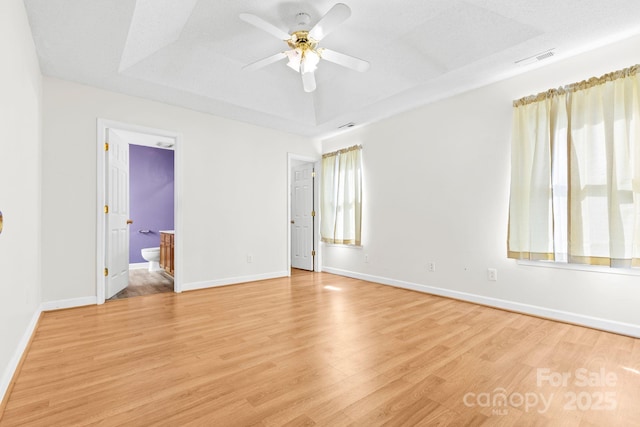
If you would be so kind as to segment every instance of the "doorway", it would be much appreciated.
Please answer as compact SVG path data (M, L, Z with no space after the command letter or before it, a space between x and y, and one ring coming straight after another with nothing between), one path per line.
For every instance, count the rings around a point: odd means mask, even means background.
M170 132L103 120L98 121L99 154L98 159L98 199L99 203L98 228L98 268L104 267L103 274L99 276L97 284L97 297L99 304L110 298L120 298L145 294L181 290L178 278L180 263L178 257L172 258L171 269L176 272L172 278L160 264L159 255L155 257L153 248L159 248L161 240L170 235L172 244L172 253L180 254L178 245L179 211L176 201L179 196L177 161L179 154L179 135Z
M293 269L312 271L319 271L320 261L320 252L318 246L319 217L318 212L319 161L290 154L288 163L289 171L289 266Z

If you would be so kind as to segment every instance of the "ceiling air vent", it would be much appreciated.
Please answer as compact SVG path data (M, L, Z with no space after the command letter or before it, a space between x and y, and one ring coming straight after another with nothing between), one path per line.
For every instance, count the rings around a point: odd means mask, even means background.
M543 60L550 57L554 55L555 54L551 51L549 51L535 57L539 61Z
M355 126L355 124L354 122L350 122L345 124L344 124L338 127L338 129L343 129L350 128Z
M515 61L515 64L522 65L526 65L530 64L547 59L554 56L554 52L555 48L553 48L535 54L531 56Z

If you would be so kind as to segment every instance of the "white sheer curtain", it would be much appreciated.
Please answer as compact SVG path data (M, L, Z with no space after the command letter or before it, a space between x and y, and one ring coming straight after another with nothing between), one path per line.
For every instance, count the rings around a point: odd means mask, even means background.
M512 161L512 169L508 245L509 257L521 259L554 259L554 247L552 173L552 164L551 159L557 137L562 140L562 135L556 135L550 131L554 118L552 113L557 111L558 98L554 97L546 97L539 101L516 105L513 112Z
M627 72L619 76L612 76L601 84L585 87L572 93L571 109L570 206L570 229L569 249L571 262L618 266L628 266L640 257L640 112L639 74Z
M518 259L540 259L615 266L629 266L638 264L640 253L640 104L638 65L628 69L514 102L512 145L512 171L508 247L508 257Z
M361 245L362 193L362 166L361 153L362 149L359 145L350 148L323 155L322 167L321 216L321 233L322 241L329 243L353 245Z

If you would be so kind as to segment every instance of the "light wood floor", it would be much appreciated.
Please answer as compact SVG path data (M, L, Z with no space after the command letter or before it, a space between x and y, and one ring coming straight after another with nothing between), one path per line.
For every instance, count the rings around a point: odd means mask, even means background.
M293 277L177 294L167 293L114 301L108 304L44 313L0 422L1 426L159 425L163 426L324 425L330 426L423 425L494 425L629 426L640 425L640 340L332 275L297 271ZM569 375L566 386L548 381L563 376ZM584 375L591 374L592 384L582 384Z
M129 271L129 282L127 287L108 300L113 300L166 292L173 292L174 288L174 281L171 276L161 271L153 272L149 272L148 269L133 269Z

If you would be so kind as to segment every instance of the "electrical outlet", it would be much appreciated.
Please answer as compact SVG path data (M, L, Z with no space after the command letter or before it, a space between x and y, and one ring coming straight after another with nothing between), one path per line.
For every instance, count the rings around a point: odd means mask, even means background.
M253 261L253 255L249 253L248 255L247 253L247 263L252 263Z
M428 267L428 271L431 272L435 272L436 270L436 263L434 262L429 262Z
M497 281L497 269L493 268L488 268L487 271L487 277L489 281Z
M365 263L369 263L369 256L370 255L366 254L364 256L364 261Z

